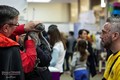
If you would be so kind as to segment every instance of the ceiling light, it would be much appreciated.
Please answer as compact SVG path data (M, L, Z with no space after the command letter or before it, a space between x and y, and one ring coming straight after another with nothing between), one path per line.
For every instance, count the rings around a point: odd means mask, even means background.
M101 7L106 7L106 4L104 0L101 0Z
M33 2L44 3L50 2L52 0L27 0L27 2Z

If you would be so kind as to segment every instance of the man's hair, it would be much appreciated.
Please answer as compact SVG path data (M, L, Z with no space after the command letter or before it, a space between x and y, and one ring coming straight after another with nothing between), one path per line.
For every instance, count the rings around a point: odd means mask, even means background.
M117 32L119 32L120 34L120 17L119 16L115 17L116 16L112 17L114 16L108 18L109 20L108 21L111 25L112 31Z
M13 7L12 7L5 5L0 5L0 27L11 20L12 20L19 15L19 11Z

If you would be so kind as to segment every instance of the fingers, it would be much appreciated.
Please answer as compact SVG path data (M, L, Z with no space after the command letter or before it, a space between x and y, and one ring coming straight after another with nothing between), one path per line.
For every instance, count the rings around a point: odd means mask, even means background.
M28 40L32 40L33 39L29 36L28 35Z
M24 27L25 32L31 31L34 30L37 24L42 23L39 21L31 21L27 23L26 23Z

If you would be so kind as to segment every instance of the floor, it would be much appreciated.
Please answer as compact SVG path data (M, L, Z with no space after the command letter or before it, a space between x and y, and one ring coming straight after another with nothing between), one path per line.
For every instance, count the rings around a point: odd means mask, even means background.
M65 73L61 75L60 80L72 80L74 79L70 76L70 72L63 72ZM90 80L102 80L103 73L98 73L97 75L92 78L91 76Z

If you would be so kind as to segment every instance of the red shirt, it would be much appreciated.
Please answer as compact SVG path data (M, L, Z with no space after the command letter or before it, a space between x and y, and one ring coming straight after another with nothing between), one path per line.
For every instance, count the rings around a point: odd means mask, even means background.
M22 63L23 69L25 73L31 72L34 68L36 60L36 56L37 57L35 44L33 40L26 40L25 44L26 50L25 48L26 51L25 52L21 51L20 52ZM11 36L11 37L14 36L19 35L25 33L24 29L24 25L19 25L21 26L18 26Z

